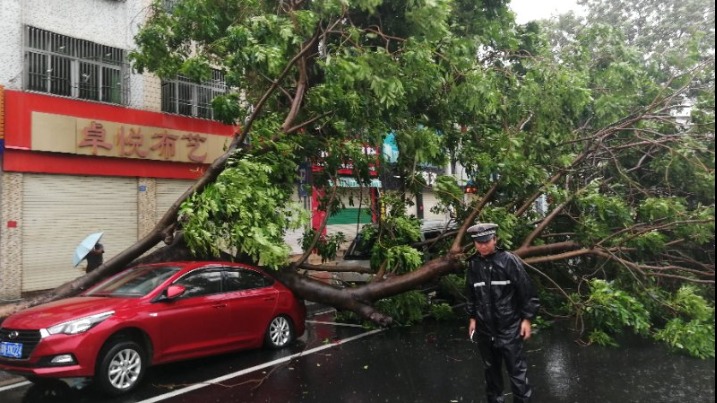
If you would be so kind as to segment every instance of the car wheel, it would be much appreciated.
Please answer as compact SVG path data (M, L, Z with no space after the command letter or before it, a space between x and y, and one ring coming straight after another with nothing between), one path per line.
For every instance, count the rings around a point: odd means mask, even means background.
M108 344L102 351L96 373L95 381L98 385L100 390L111 395L119 395L128 392L136 387L143 377L146 370L145 359L145 353L142 347L138 343L128 340L122 340Z
M276 349L284 347L293 341L294 335L293 325L287 317L283 316L278 316L273 318L267 329L265 337L265 343L268 347Z

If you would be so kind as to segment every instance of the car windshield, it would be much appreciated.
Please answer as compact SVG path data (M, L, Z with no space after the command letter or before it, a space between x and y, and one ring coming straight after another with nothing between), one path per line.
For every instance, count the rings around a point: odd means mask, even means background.
M138 266L124 271L85 293L86 296L132 297L137 298L142 297L148 294L167 279L180 270L180 268L175 266Z

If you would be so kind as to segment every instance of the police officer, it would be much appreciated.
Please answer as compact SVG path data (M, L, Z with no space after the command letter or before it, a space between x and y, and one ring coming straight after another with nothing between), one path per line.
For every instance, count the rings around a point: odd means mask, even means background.
M531 336L531 321L535 316L539 308L539 301L531 281L518 257L511 253L496 247L496 232L499 225L492 223L479 223L469 228L468 233L472 236L476 251L467 261L466 285L467 289L467 310L469 317L469 336L478 346L484 365L487 398L490 403L504 402L502 368L505 362L515 402L529 402L532 394L532 389L527 376L527 362L525 356L523 342Z

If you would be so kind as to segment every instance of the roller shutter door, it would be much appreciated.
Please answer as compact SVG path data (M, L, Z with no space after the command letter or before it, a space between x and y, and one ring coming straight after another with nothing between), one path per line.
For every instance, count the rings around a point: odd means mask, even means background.
M156 221L159 221L170 207L176 202L181 195L195 183L195 181L189 180L156 179Z
M167 211L178 199L183 193L195 183L195 181L189 180L163 179L156 179L155 222L154 220L155 225L164 215ZM147 252L148 254L162 247L166 246L164 242L160 242Z
M72 262L73 253L78 244L90 233L103 231L102 243L105 249L104 260L108 260L137 241L137 178L128 178L25 174L23 180L22 251L23 280L22 291L33 291L53 288L84 274L85 261L73 269Z

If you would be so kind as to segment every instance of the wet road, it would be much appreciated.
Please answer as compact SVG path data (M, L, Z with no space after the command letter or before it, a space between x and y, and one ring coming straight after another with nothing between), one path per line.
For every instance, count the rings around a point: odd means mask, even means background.
M161 366L150 369L144 383L135 393L121 398L109 399L96 394L91 389L43 388L26 386L0 390L0 399L3 403L58 402L184 402L188 403L225 402L368 402L481 402L483 398L482 368L473 344L467 341L465 321L427 322L418 326L370 332L360 328L332 324L333 315L325 314L311 318L306 335L292 348L279 351L260 350ZM700 360L668 353L663 347L637 340L624 340L622 349L578 346L564 328L539 331L528 343L529 377L535 385L535 402L565 403L642 402L715 402L715 360Z

